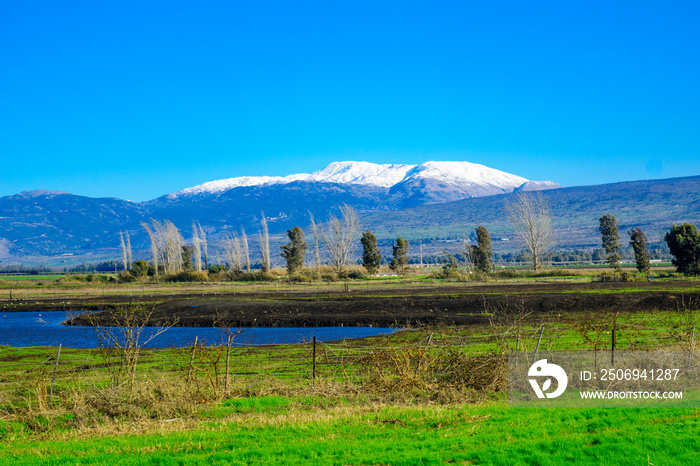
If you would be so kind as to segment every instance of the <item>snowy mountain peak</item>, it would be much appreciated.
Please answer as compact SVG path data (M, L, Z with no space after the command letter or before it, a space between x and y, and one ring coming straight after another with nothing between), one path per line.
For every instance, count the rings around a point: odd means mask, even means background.
M380 165L367 162L357 162L349 161L347 162L333 162L323 169L315 172L308 177L305 181L310 181L334 183L369 185L384 187L390 187L401 181L405 176L407 171L414 166L410 165L396 165L386 164Z
M525 178L480 165L464 161L429 161L418 165L396 164L376 164L368 162L345 161L332 163L320 170L310 174L302 173L282 177L276 176L246 176L212 181L174 193L169 197L178 197L182 195L217 194L240 187L262 186L291 183L296 181L361 185L388 188L427 180L467 190L474 187L479 188L474 195L483 195L487 192L494 194L500 192L510 192L530 181Z

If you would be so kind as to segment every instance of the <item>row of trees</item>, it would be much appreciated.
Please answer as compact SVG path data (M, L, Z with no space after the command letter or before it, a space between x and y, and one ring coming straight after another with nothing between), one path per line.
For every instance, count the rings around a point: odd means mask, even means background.
M319 226L311 213L312 246L307 243L302 229L298 226L287 231L289 242L281 247L281 255L285 261L289 275L298 272L305 264L307 251L313 250L314 265L320 274L320 242L324 243L329 259L329 264L335 272L342 273L349 263L352 246L359 233L359 217L352 207L343 204L338 217L331 214L324 226ZM157 275L161 269L166 273L176 273L184 269L199 271L209 269L209 257L206 233L199 223L193 223L191 246L185 242L180 232L172 222L152 220L141 224L150 238L153 271ZM536 271L542 268L545 259L553 244L553 231L550 210L541 193L518 193L505 207L517 235L525 246L532 268ZM683 224L672 228L665 238L679 272L700 275L700 235L695 225ZM464 255L474 269L481 272L489 272L493 267L493 256L491 236L485 227L478 225L472 238L476 238L476 244L465 244ZM248 240L245 230L241 228L240 235L236 233L228 234L223 242L223 252L229 271L251 271L251 261ZM600 217L599 225L605 257L612 269L620 271L621 251L618 224L614 215L608 213ZM378 272L382 259L376 236L368 230L361 234L362 262L368 273L373 275ZM647 274L650 268L650 257L647 238L639 227L627 231L638 270ZM400 236L392 247L392 258L388 267L400 274L406 274L409 261L409 242ZM272 266L267 221L262 213L258 235L262 272L268 272ZM119 232L122 249L122 261L125 271L132 267L130 235ZM456 257L446 252L444 262L457 264Z
M664 239L673 257L672 262L679 273L696 276L700 274L700 233L695 225L685 223L681 225L674 224L670 230L665 234ZM602 236L602 243L606 253L609 266L616 271L621 271L621 250L619 242L620 238L617 220L615 216L609 213L599 217L600 226L599 230ZM637 270L648 275L650 268L650 257L647 238L639 226L627 231L630 240L629 244L633 248Z
M607 261L610 267L617 272L621 272L621 248L619 242L620 238L618 224L616 217L609 213L600 217L599 222L599 228L602 238L602 246L605 251ZM648 274L650 270L650 257L647 238L643 232L639 227L635 227L627 232L630 239L629 244L633 248L636 265L639 272Z

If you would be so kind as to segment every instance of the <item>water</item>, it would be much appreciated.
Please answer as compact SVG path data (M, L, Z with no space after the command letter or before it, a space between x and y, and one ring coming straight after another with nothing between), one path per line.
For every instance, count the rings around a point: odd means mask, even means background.
M99 348L98 334L94 327L81 327L60 325L69 318L66 312L9 312L0 315L0 344L18 347L31 346L56 346L60 344L68 348ZM235 345L250 346L268 344L289 344L310 341L314 335L321 341L329 341L380 335L394 332L397 329L364 327L315 327L313 328L247 328L233 340ZM207 328L172 327L143 346L150 348L166 348L191 346L197 336L199 343L206 345L216 345L224 342L226 338L223 329ZM159 329L155 327L145 327L140 338L141 343L147 340Z

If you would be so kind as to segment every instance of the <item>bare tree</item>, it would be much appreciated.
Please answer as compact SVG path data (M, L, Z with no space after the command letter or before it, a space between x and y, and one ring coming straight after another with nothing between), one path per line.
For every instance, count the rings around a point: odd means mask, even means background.
M167 220L162 223L165 229L165 264L166 272L171 273L178 273L182 268L182 249L183 239L178 228L170 221Z
M518 235L524 243L531 256L533 270L539 270L542 266L544 254L553 246L553 233L550 210L548 205L540 192L534 193L519 192L515 197L513 201L506 204L509 217Z
M199 232L199 238L201 243L203 255L204 257L204 266L207 271L209 267L208 262L208 249L207 244L206 235L203 229L199 223L198 222Z
M158 276L159 254L158 240L156 234L152 228L145 222L141 222L142 227L145 229L149 237L151 246L151 251L153 264L155 271L155 275Z
M156 270L157 270L159 262L167 272L168 265L166 259L166 245L167 229L164 224L152 218L151 219L151 226L150 230L143 222L142 224L147 231L151 230L152 250L154 252L154 259Z
M132 262L133 264L132 250L129 233L125 232L126 241L127 263L127 267L130 271L131 267Z
M229 268L230 270L235 271L241 271L241 252L240 243L235 233L231 237L230 233L227 238L225 251Z
M192 228L192 233L195 264L195 270L199 272L202 270L201 246L201 242L197 226L193 221Z
M261 221L261 226L262 230L259 230L259 238L261 254L261 263L263 272L268 272L271 266L270 261L269 234L266 218L263 211L261 212L262 216Z
M335 271L339 273L343 271L347 265L350 248L359 231L359 219L354 208L344 203L340 208L341 218L339 219L330 213L326 229L321 229L321 234L324 242L329 249L331 265Z
M315 264L317 272L317 276L320 277L320 270L321 264L320 259L319 236L319 230L317 225L315 222L313 214L309 211L310 220L311 224L314 243L314 256Z
M127 271L127 251L125 243L124 236L122 231L121 230L119 234L120 238L120 243L122 254L123 271Z
M129 384L129 397L133 395L135 383L136 368L141 352L141 348L145 346L155 338L176 324L177 319L171 322L167 321L158 328L153 329L148 326L153 311L153 307L138 306L127 306L107 316L108 322L103 321L102 317L92 313L88 317L96 331L101 351L106 361L111 380L112 386L118 386L125 382ZM120 360L121 364L113 364L115 359ZM150 334L143 333L148 327Z
M248 241L247 236L243 227L241 227L241 240L244 257L245 265L247 273L248 272L250 272L250 261Z

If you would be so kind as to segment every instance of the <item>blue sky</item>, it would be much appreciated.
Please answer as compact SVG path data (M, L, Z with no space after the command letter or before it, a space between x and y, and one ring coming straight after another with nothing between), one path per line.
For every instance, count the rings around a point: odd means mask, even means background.
M0 197L31 189L54 189L96 197L110 196L141 201L211 180L246 175L280 175L315 171L336 160L363 160L379 163L418 163L429 160L468 160L536 180L553 180L567 186L651 178L700 175L700 8L697 2L329 2L34 1L0 2Z

